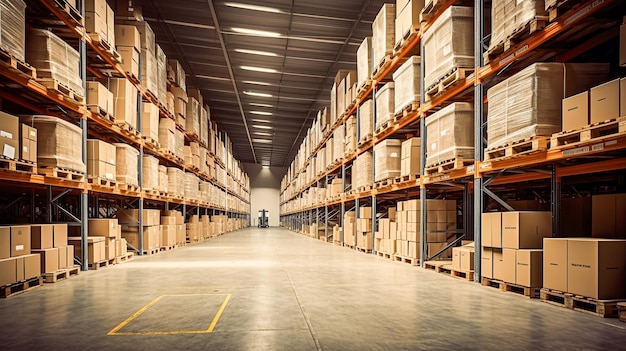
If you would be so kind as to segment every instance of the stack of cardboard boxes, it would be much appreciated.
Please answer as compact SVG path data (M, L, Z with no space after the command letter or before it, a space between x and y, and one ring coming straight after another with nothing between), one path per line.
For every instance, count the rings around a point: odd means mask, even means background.
M373 243L372 228L372 220L373 216L371 207L359 207L359 218L356 219L356 247L363 250L367 251L371 251Z
M374 181L379 181L400 176L401 170L401 148L402 142L399 140L391 139L387 139L374 146L373 151L375 156L374 169ZM362 171L357 168L357 172Z
M421 171L420 166L421 158L421 143L420 138L412 138L403 142L401 148L401 159L400 176L420 175Z
M393 53L395 42L395 30L396 4L384 4L377 15L372 24L372 63L374 67L378 67L387 56Z
M31 227L31 236L30 245L32 254L39 254L41 263L41 273L53 273L64 269L73 267L74 255L74 247L71 245L68 246L68 233L66 224L33 224Z
M121 229L121 236L127 240L128 244L137 249L149 252L149 251L161 248L160 214L160 210L146 209L143 210L143 227L141 230L138 226L139 216L139 210L131 209L133 210L120 210L116 213ZM139 245L139 238L140 232L143 237L143 249Z
M200 224L198 215L190 215L189 220L186 224L186 234L187 242L189 243L193 243L201 241L200 230L201 222Z
M563 99L562 104L562 130L565 131L581 129L589 125L614 119L622 116L626 116L626 78L617 79L601 84L583 92Z
M87 0L85 3L85 24L86 30L91 36L94 41L103 41L109 44L113 49L116 45L116 37L114 27L115 20L113 9L108 5L106 0Z
M41 276L41 259L39 253L31 254L31 229L29 225L17 225L13 226L4 226L0 227L0 286L4 286Z
M2 112L0 112L0 146L1 154L4 158L11 159L16 159L35 164L37 163L37 129L32 127L27 124L20 124L18 117Z
M355 229L356 221L356 213L353 211L347 211L344 215L343 226L343 230L344 244L353 247L356 245L356 238L355 234L356 228Z
M373 100L370 99L363 102L359 107L359 143L365 142L367 140L371 139L373 132L373 121L374 115L373 104Z
M116 180L117 176L116 157L117 151L116 146L97 139L89 139L87 142L87 173L89 178L97 178L111 180Z
M87 105L93 112L97 108L99 112L97 112L103 116L112 115L114 114L113 104L114 100L112 92L107 89L107 87L96 81L87 81Z
M89 219L88 223L89 263L91 264L111 260L122 254L118 251L119 241L123 241L121 234L121 228L117 218L112 219Z
M461 272L473 272L475 264L475 251L474 242L458 247L454 247L452 250L452 269Z
M380 218L378 221L377 233L376 231L375 250L378 252L384 253L390 255L390 256L396 254L396 237L397 233L396 210L395 208L389 208L388 213L388 218Z
M420 23L419 17L420 13L424 7L424 0L396 0L395 9L396 9L395 26L395 37L396 47L399 46L402 40L407 38L408 34L412 27L416 26L419 27Z
M359 88L362 86L370 79L372 71L372 37L366 37L363 41L359 47L357 51L357 84Z
M352 115L346 120L345 125L346 131L345 136L344 155L349 155L355 152L357 147L358 142L357 137L357 129L356 116Z
M165 211L165 214L161 218L164 222L164 224L174 226L174 228L171 227L166 230L170 231L175 229L175 238L176 245L181 246L186 246L186 228L185 221L184 217L181 212L173 210ZM170 240L168 231L168 243L169 245Z
M135 26L119 24L115 26L115 32L117 41L117 50L122 58L122 67L126 73L132 77L139 78L139 63L141 40L139 32Z
M419 103L420 99L421 75L420 76L421 58L418 56L412 56L394 72L393 79L395 84L394 95L394 115L402 114L404 109L414 103Z

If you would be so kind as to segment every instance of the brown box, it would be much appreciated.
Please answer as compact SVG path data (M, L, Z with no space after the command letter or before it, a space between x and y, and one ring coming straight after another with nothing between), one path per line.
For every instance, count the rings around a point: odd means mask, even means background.
M0 259L5 259L11 257L11 227L9 226L0 226Z
M66 247L68 243L68 228L67 224L54 224L53 227L53 238L54 236L53 243L54 247Z
M461 271L461 251L464 249L461 247L453 247L452 250L452 267L454 270Z
M31 227L31 249L49 249L54 247L53 232L53 224L32 224Z
M14 257L25 255L30 253L31 247L31 239L30 228L29 224L24 226L11 226L11 256Z
M614 299L626 297L626 284L624 284L624 277L626 273L626 240L583 238L569 238L567 246L567 286L570 293L598 299Z
M618 79L597 86L590 89L590 99L591 101L590 106L591 114L590 123L592 124L603 121L616 118L620 116L620 80Z
M176 245L176 240L177 228L175 224L171 224L167 225L162 225L161 228L161 246L166 247L170 247Z
M37 163L37 158L38 154L37 149L37 141L29 140L29 147L30 157L30 161L34 163Z
M101 140L93 139L87 139L87 156L88 160L102 161L103 162L114 165L116 164L116 147L112 144L110 144Z
M461 271L466 272L473 271L475 266L475 248L463 247L463 250L461 250L460 255Z
M101 237L118 238L119 230L118 219L92 219L94 218L88 220L88 235L91 237Z
M22 138L20 140L21 145L19 159L26 161L31 161L30 146L30 140Z
M122 59L121 67L123 68L124 72L131 74L135 77L139 77L139 71L140 67L139 66L140 52L136 48L128 46L122 46L118 48L118 53L121 55Z
M481 273L482 277L491 279L492 277L493 279L493 251L494 249L486 247L482 247L481 262Z
M489 213L486 217L482 217L487 219L488 223L490 223L491 231L490 240L491 238L491 247L498 248L502 248L502 212L495 212ZM488 245L483 244L484 247Z
M55 248L47 248L49 249L36 250L32 250L32 254L39 254L41 258L40 259L40 273L53 273L59 270L59 249Z
M589 92L585 90L585 92L563 99L562 104L562 130L565 131L579 129L589 124Z
M513 249L536 249L542 247L543 237L552 237L552 216L550 212L506 212L502 213L502 247Z
M15 159L19 157L19 118L0 111L0 151L2 156L11 159Z
M133 48L137 51L139 51L141 47L139 30L138 32L137 27L130 25L123 25L115 24L115 33L116 43L118 50L122 47L129 47Z
M58 265L59 269L62 269L69 268L72 266L68 266L68 251L67 247L58 247L60 248L56 248L58 252ZM73 256L73 251L72 253L72 258Z
M110 90L113 94L113 103L114 115L116 122L120 123L123 122L133 127L137 127L137 89L127 78L110 78Z
M567 292L568 286L568 238L545 238L543 242L543 248L544 252L543 261L543 287L563 292Z
M601 195L596 195L592 196L592 212L591 231L592 237L601 238L623 239L626 238L626 194L605 194Z
M143 226L156 226L160 225L160 210L150 209L143 209ZM139 210L135 209L130 209L128 210L121 210L116 213L120 223L134 223L138 221L139 217Z
M160 226L149 226L143 228L143 250L151 250L160 247ZM122 237L127 240L128 244L134 247L139 249L139 232L122 232Z
M19 257L17 265L23 265L23 268L18 267L18 275L20 275L20 272L23 272L23 280L27 280L33 278L41 276L41 258L39 254L28 254Z
M506 275L505 271L506 267L504 261L503 253L503 249L498 249L494 248L493 251L493 279L501 280L505 280L504 279Z
M532 250L518 250L516 254L516 277L515 284L527 287L543 287L543 250Z
M93 105L97 106L105 112L108 113L113 114L113 95L105 86L100 83L96 81L87 81L87 105Z
M114 259L116 256L116 238L112 238L110 237L105 239L105 255L104 259L109 260Z
M516 278L516 256L517 250L504 248L502 250L502 266L501 277L500 279L506 282L510 283L515 284Z
M0 286L10 285L17 282L17 264L18 258L6 258L4 259L0 259Z
M69 245L66 247L67 253L67 267L70 268L74 266L74 253L75 253L74 249L74 245Z

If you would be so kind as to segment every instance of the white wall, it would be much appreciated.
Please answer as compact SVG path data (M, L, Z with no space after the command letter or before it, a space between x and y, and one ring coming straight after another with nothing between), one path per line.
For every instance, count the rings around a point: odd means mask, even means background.
M247 173L250 179L251 201L251 224L256 227L258 219L258 210L265 209L269 211L269 226L280 226L279 218L280 198L280 181L287 172L287 168L277 167L264 168L260 165L256 164L243 164L243 168Z

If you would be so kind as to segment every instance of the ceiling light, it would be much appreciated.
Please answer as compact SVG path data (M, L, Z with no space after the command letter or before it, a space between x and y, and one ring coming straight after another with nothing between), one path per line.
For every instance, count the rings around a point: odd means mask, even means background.
M263 139L253 139L251 140L255 143L272 143L272 141L271 140Z
M231 7L249 10L260 11L264 12L277 13L282 13L282 11L278 9L270 7L254 5L238 3L228 2L223 4L230 7Z
M257 131L253 132L253 134L263 136L272 136L272 134L271 133L263 132L255 132Z
M242 81L242 83L247 84L257 85L266 86L270 86L273 84L263 82L253 81Z
M271 123L271 121L263 119L252 119L253 122L266 123Z
M267 116L271 116L272 114L271 112L259 111L250 111L251 114Z
M259 97L265 97L269 98L274 97L270 94L264 93L262 93L247 91L242 92L247 95Z
M276 32L267 31L250 29L244 28L236 28L238 27L232 28L232 30L237 33L250 35L253 36L270 37L274 38L279 37L282 35L280 33Z
M262 168L264 169L268 169L271 167L268 165L262 165Z
M255 50L243 49L235 49L235 51L240 53L256 55L265 56L275 57L278 55L277 54L272 52Z
M259 67L249 66L241 66L242 69L252 71L267 73L277 73L277 71L275 69Z
M262 107L273 108L274 106L269 104L255 103L249 103L250 106Z
M260 125L254 125L251 127L261 129L265 129L270 130L274 128L270 126Z

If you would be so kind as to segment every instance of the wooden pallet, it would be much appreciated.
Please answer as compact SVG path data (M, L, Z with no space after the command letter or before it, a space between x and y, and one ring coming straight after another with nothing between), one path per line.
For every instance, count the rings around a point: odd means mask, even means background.
M444 267L448 266L452 266L452 261L448 260L436 260L434 261L425 261L424 264L424 268L429 270L433 270L438 273L443 273L446 268Z
M509 51L511 47L538 31L542 30L548 23L548 16L537 16L517 28L509 35L500 42L496 44L490 45L490 47L484 55L484 63L486 65L493 60L499 57L505 52Z
M540 292L541 301L554 305L567 308L605 318L614 318L618 317L618 304L626 301L625 299L603 300L596 299L549 289L543 288Z
M396 38L396 43L394 47L394 56L396 56L410 43L420 34L421 25L413 25L405 31L400 38Z
M399 255L394 255L393 258L394 261L400 262L407 263L413 266L415 266L419 265L419 260L420 259L416 258L407 257Z
M425 2L425 6L420 13L420 17L419 18L420 22L429 22L437 11L438 10L442 7L445 2L445 0L434 0L428 1L428 0Z
M105 121L110 124L114 124L115 118L105 110L101 107L97 105L87 105L87 109L91 112L93 116L97 117Z
M63 168L51 167L43 167L39 166L37 170L38 174L43 175L48 177L52 177L59 178L65 180L79 182L83 182L85 179L85 173L73 170Z
M539 298L541 288L537 287L527 287L515 284L513 284L494 279L486 278L483 277L481 281L483 286L494 287L506 292L510 292L521 295L528 298Z
M120 183L117 185L119 190L123 192L132 192L136 193L140 192L140 188L138 185L122 183Z
M453 170L462 168L466 166L474 163L474 160L467 160L460 157L455 158L451 159L440 162L436 164L425 167L425 175L430 176L447 172Z
M395 178L389 178L385 179L375 182L374 188L377 189L379 189L391 186L393 185L394 181Z
M470 75L474 72L474 68L463 68L455 67L441 78L438 82L430 87L426 91L426 95L431 99L436 96L441 94L450 88L463 81Z
M116 180L106 179L108 178L96 177L90 177L86 179L88 183L93 186L107 188L116 188L117 184L118 184Z
M415 101L410 103L397 112L395 115L394 121L398 121L410 115L418 112L420 104L419 101Z
M19 75L29 79L36 79L36 68L18 59L7 51L1 48L0 49L0 66L6 68L19 74Z
M122 59L121 55L116 51L115 46L111 45L106 39L101 37L98 33L87 33L93 43L95 43L99 48L108 53L113 60L117 63L121 63Z
M396 177L394 180L395 185L396 184L399 184L409 182L413 182L417 180L420 176L421 175L416 174L413 174L409 175L405 175L400 177Z
M65 12L66 16L81 27L84 27L84 20L82 16L78 10L71 5L70 5L68 1L64 0L43 0L46 2L54 5Z
M550 144L550 138L543 136L535 136L533 137L527 138L513 142L508 143L504 145L486 150L484 157L486 161L509 159L547 150Z
M620 136L626 134L626 116L592 124L577 130L560 132L553 135L550 141L550 149L561 149L567 147L572 147L578 144L592 142L596 139L607 137Z
M392 54L386 54L384 58L375 66L372 72L371 79L374 80L378 79L380 74L388 68L391 64L393 59Z
M162 252L166 251L170 251L176 248L176 245L173 245L169 246L163 246L159 248L159 251L163 251ZM205 239L207 238L202 238Z
M580 1L566 0L557 0L548 5L548 13L549 21L552 22L566 12L570 10L577 5L580 4Z
M394 121L390 119L389 119L378 126L375 131L374 135L377 136L381 134L391 127L393 125Z
M363 97L363 96L371 86L372 82L372 81L369 77L366 81L361 84L357 90L356 96L359 98Z
M61 269L55 272L49 273L44 273L43 276L44 283L53 283L70 278L72 276L77 276L80 271L80 266L74 266L70 268Z
M43 285L43 277L39 276L39 277L32 278L27 280L0 287L0 298L7 298L13 296L18 295L32 289Z
M88 266L90 270L97 270L103 268L105 268L109 266L109 262L108 260L104 260L102 261L91 263L89 263Z
M450 275L457 278L462 279L469 281L474 281L474 271L460 271L452 269L450 271Z
M371 141L373 137L372 133L368 133L367 135L361 137L361 140L357 143L359 149L363 147L363 146Z
M372 186L370 185L366 185L368 186L361 186L357 188L357 192L359 193L368 192L372 190Z
M147 250L143 250L143 256L148 256L158 254L160 252L160 248L154 248Z
M9 159L2 156L0 156L0 170L6 171L17 172L21 172L33 174L37 174L37 165L31 162L16 160Z
M37 78L36 81L45 87L49 90L53 91L71 100L72 100L78 104L84 104L85 101L84 96L74 91L66 85L62 83L55 79L49 78Z
M128 122L124 121L119 121L114 123L115 125L119 127L122 132L123 133L135 138L140 137L141 135L139 131L133 126L131 126Z
M128 252L127 254L115 257L115 264L120 264L126 262L130 260L134 257L134 253L132 252Z

